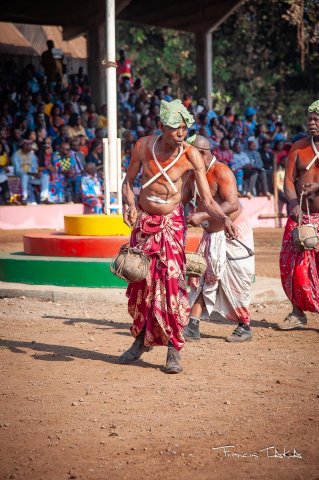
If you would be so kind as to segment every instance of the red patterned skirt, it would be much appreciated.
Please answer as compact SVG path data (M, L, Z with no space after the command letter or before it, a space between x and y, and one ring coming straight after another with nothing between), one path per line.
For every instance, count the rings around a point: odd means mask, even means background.
M128 311L133 319L132 333L135 337L145 329L144 343L149 346L166 345L171 342L178 351L184 346L183 330L188 322L190 309L188 299L186 284L185 234L186 230L183 207L182 205L178 205L173 212L166 215L151 215L139 208L138 221L132 233L130 245L139 247L151 260L150 270L146 279L139 282L130 283L127 289L128 303Z
M289 217L286 226L283 238L283 242L280 257L280 263L281 279L284 290L291 303L304 311L316 312L319 313L319 251L315 250L299 251L294 248L292 238L292 231L298 224ZM319 213L315 213L311 215L311 222L317 226L319 232ZM303 214L302 224L309 223L308 215Z

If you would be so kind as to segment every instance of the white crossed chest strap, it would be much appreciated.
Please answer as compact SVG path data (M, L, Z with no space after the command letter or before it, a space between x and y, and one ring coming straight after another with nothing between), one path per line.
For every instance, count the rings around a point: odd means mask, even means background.
M176 163L184 151L183 147L182 146L177 156L170 164L163 168L158 161L156 156L155 153L155 145L157 141L160 137L157 137L153 144L152 151L153 158L159 170L160 171L156 174L140 188L144 189L151 184L161 176L163 175L171 186L175 193L177 193L178 189L169 176L166 172Z
M196 181L194 181L194 195L193 202L196 203L196 199L198 195L199 197L199 193ZM206 176L210 169L216 161L216 157L214 155L206 171Z
M313 137L311 137L311 143L313 150L315 154L314 158L311 161L306 168L306 170L309 170L316 161L318 159L319 161L319 151L318 151L314 142Z

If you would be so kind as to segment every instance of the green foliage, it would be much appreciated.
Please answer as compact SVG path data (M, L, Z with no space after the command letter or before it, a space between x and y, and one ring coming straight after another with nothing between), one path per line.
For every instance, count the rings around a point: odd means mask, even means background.
M305 0L303 21L305 25L305 39L309 39L305 61L305 71L301 70L301 63L299 39L296 24L301 21L301 12L296 9L296 4L300 4L300 0L249 0L214 33L214 46L213 69L214 87L222 93L227 93L231 98L233 103L243 108L251 104L259 107L261 112L275 111L283 115L289 125L305 122L305 113L307 105L319 95L319 76L318 51L314 47L312 40L318 29L316 18L319 12L319 2Z
M117 43L120 48L127 48L130 57L133 61L134 75L142 78L146 88L154 89L167 83L172 85L176 94L188 90L190 86L195 84L195 52L193 43L193 36L189 34L172 30L162 29L155 27L142 27L126 22L117 22Z
M215 109L221 112L229 101L241 112L248 105L258 106L263 113L274 111L282 114L289 125L305 122L306 107L319 96L319 0L248 0L213 33L213 80ZM143 78L145 87L153 90L169 82L173 87L174 93L179 96L183 93L191 94L196 98L195 40L192 34L157 28L140 26L125 22L118 22L118 48L126 47L133 62L135 75Z

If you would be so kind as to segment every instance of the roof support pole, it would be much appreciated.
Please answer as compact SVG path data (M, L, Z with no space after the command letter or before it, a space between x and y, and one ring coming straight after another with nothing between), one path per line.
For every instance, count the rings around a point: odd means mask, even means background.
M109 161L110 171L107 173L105 169L105 175L109 175L110 188L111 192L117 192L117 156L116 152L117 136L117 99L116 76L116 64L115 41L115 0L106 0L106 57L107 61L106 70L106 81L107 115L107 133L109 144Z
M198 32L195 34L196 56L196 70L197 76L198 96L199 98L203 97L207 99L207 105L210 110L212 107L212 61L213 57L212 48L212 32Z
M117 204L116 209L119 214L122 209L121 186L121 144L117 137L117 89L116 66L115 33L115 0L105 0L105 7L106 31L106 58L104 63L106 74L107 133L108 141L108 150L107 154L108 160L108 166L104 162L104 184L108 183L108 192L117 192ZM110 207L110 198L105 197L105 209L107 213Z
M117 89L116 66L115 28L115 0L106 0L106 45L107 49L106 66L106 80L107 102L108 134L109 156L109 169L108 173L104 168L105 175L107 175L111 192L117 192L118 187L117 178L117 158L118 160L117 151Z
M105 55L104 45L105 43L105 22L99 24L95 23L90 25L87 32L87 43L88 65L88 70L91 86L92 100L96 107L100 108L101 105L106 103L106 92L105 73L105 69L101 62L102 59Z

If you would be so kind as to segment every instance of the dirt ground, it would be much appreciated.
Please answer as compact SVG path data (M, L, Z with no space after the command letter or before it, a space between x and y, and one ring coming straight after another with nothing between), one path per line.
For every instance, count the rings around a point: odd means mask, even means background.
M159 347L144 355L142 360L130 367L117 364L117 357L131 344L130 321L125 304L81 303L70 300L62 303L23 298L0 299L0 479L35 480L90 480L170 479L182 480L205 479L319 480L319 416L318 355L319 331L318 315L308 315L308 326L289 332L279 332L274 325L289 312L288 302L259 304L252 307L253 341L245 344L235 345L224 342L224 338L234 327L219 321L202 323L202 341L186 344L182 354L184 373L167 377L163 372L166 350ZM257 275L278 276L278 254L281 237L281 231L266 230L256 233ZM16 237L1 243L1 250L21 249L20 239Z

